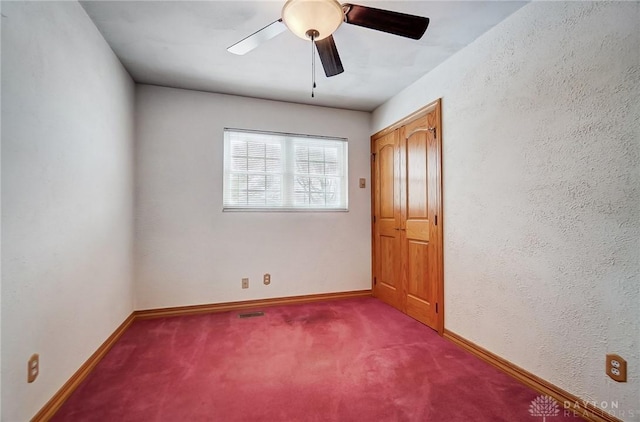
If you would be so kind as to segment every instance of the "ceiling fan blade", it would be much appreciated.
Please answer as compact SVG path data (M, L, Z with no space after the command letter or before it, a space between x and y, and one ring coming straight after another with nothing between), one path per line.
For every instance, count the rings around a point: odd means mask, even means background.
M342 5L345 11L346 23L352 24L409 38L416 39L420 39L423 35L427 28L429 23L429 18L363 6L348 4Z
M344 69L338 52L332 35L331 35L321 40L315 41L315 44L319 54L326 76L329 77L337 75L344 72Z
M239 55L243 55L254 49L262 43L278 35L287 29L286 25L279 19L252 34L238 42L227 48L229 52Z

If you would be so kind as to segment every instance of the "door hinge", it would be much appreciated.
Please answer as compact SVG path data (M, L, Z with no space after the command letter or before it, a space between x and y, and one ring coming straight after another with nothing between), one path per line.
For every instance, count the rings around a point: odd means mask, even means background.
M376 217L374 214L373 219L373 223L376 223Z
M374 280L374 285L378 284L377 283L377 279L375 276L374 278L373 282Z
M436 313L438 313L438 303L436 303L435 306Z
M437 227L438 223L438 217L439 216L435 215L435 224Z
M375 161L376 153L372 153L371 156L372 154L372 161Z

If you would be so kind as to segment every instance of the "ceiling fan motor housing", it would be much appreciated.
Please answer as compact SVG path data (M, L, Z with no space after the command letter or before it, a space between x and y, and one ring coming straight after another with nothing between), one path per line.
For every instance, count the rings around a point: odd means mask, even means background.
M335 0L288 0L283 7L282 12L282 19L287 26L294 34L303 39L308 40L313 33L315 40L321 40L331 35L340 25L344 19L343 7Z

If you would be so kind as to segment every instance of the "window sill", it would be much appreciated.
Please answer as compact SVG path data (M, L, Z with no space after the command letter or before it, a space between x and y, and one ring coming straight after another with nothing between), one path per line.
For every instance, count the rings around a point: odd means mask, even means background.
M271 213L276 212L300 212L304 213L309 212L349 212L349 209L338 209L316 208L245 208L225 207L221 210L224 212L267 212Z

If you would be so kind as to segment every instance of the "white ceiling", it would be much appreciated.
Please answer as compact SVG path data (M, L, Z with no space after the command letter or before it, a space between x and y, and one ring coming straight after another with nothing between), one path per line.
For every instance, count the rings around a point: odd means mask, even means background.
M82 5L135 81L142 83L357 110L370 111L409 85L525 4L524 2L496 1L356 1L357 4L429 17L431 21L424 37L417 41L346 24L340 26L333 35L346 72L327 79L317 58L317 86L315 98L311 98L311 44L286 31L243 56L227 53L227 47L279 18L283 1L82 1Z

